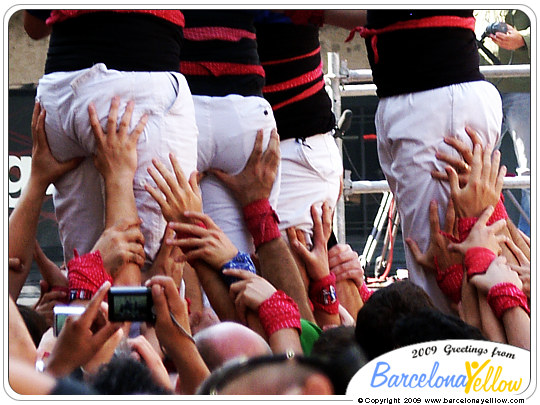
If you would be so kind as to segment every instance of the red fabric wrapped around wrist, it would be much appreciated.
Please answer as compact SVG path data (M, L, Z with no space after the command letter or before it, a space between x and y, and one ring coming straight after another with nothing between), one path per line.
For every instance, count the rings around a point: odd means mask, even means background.
M111 275L107 273L99 250L79 256L75 249L75 257L69 261L67 265L68 271L69 293L69 300L71 301L76 299L89 300L97 291L105 281L113 282Z
M315 308L331 314L335 314L339 313L339 302L336 293L336 277L334 273L331 273L319 280L311 280L309 287L309 298Z
M506 310L519 306L523 308L530 317L530 310L528 304L526 295L515 285L507 282L508 283L501 283L497 284L490 289L487 296L487 300L491 308L498 319L501 319Z
M264 301L259 307L258 312L261 323L267 337L270 337L271 335L279 330L289 328L295 328L301 333L300 311L294 300L282 291L276 291L272 296Z
M369 300L369 299L373 293L373 291L369 289L365 283L363 283L361 287L358 289L359 291L360 296L364 304L365 303Z
M254 244L256 249L261 245L265 243L281 237L281 233L278 226L279 222L279 218L267 199L260 199L249 204L243 207L243 215L248 229L253 238Z
M478 218L472 217L465 218L458 218L458 227L459 241L461 242L465 240L469 234L472 228L477 222ZM494 208L494 211L487 222L488 226L499 220L508 218L508 215L504 205L504 198L501 193L501 197L498 203Z
M486 272L489 266L493 260L497 257L496 254L489 249L482 247L474 247L467 250L464 258L464 262L467 273L468 279L477 274L482 274Z
M436 280L439 287L445 296L449 298L453 302L458 304L461 300L461 293L463 277L463 264L458 263L451 265L445 269L440 269L438 262L437 257L434 257L434 261L436 272Z

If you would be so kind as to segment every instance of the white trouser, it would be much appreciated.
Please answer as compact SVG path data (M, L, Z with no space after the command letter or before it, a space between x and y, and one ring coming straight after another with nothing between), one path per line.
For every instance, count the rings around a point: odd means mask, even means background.
M46 131L52 153L59 160L64 161L77 156L87 156L81 165L57 182L54 197L54 204L66 261L71 260L75 247L81 254L89 252L104 229L104 192L102 178L93 164L92 155L95 150L95 139L89 123L88 104L94 101L102 126L105 128L112 98L119 95L120 101L119 120L128 101L133 100L135 105L131 123L132 129L144 113L148 114L149 119L138 141L138 166L134 181L134 193L139 216L142 220L141 228L145 238L145 248L148 266L157 253L166 224L158 204L144 188L144 184L149 181L154 184L147 170L153 158L159 159L171 170L169 152L176 155L186 176L196 169L197 131L191 94L183 75L173 72L122 72L108 69L101 63L91 68L72 72L58 72L49 74L40 79L36 96L46 111Z
M196 120L199 129L198 160L197 168L201 173L210 168L219 169L233 175L242 171L253 149L257 132L260 128L264 131L263 146L267 147L271 130L276 127L275 121L271 107L264 98L255 96L245 97L238 95L230 95L222 97L216 97L193 95L195 108ZM251 254L254 250L252 238L244 223L242 209L226 186L213 176L205 176L200 183L203 201L203 209L224 232L240 251ZM269 199L271 205L275 209L279 192L280 176L279 171Z
M410 237L416 241L422 251L426 250L430 241L429 205L431 200L436 200L439 205L439 215L443 223L449 196L449 183L434 180L431 176L432 169L443 170L446 165L435 158L436 151L458 154L455 150L444 143L444 136L456 135L471 143L464 127L469 126L477 131L485 144L495 145L500 135L502 119L501 98L496 88L488 82L476 81L415 93L381 99L376 112L376 126L380 164L397 202L401 220L403 239ZM410 280L427 291L437 307L448 312L449 308L447 301L438 287L433 273L426 273L415 261L409 249L405 244L407 266Z
M280 221L280 229L285 236L286 229L293 226L303 231L306 235L308 243L311 243L313 232L313 224L310 207L315 203L319 209L323 202L327 202L330 207L334 209L339 195L341 178L343 173L343 166L340 153L332 134L331 132L308 137L305 141L293 139L282 140L280 144L281 156L281 179L279 199L277 207L277 211Z

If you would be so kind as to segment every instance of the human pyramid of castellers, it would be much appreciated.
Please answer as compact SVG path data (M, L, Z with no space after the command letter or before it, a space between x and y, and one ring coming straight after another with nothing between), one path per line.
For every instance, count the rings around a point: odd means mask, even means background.
M39 81L31 123L33 145L31 175L9 220L9 383L17 394L71 395L344 394L351 377L373 358L409 344L448 339L471 339L499 342L530 350L530 238L508 218L502 191L506 170L496 146L501 134L503 113L500 92L480 74L472 10L65 10L24 10L24 28L32 39L50 37L44 73ZM343 190L343 164L335 139L337 125L325 87L319 37L323 25L335 25L351 33L346 41L364 41L379 99L375 121L380 164L397 203L406 250L408 279L390 278L387 284L369 285L356 251L333 236L333 214ZM45 193L51 184L64 260L60 265L46 257L35 237ZM16 303L34 261L41 275L41 295L32 307ZM403 65L403 48L407 48L408 67Z

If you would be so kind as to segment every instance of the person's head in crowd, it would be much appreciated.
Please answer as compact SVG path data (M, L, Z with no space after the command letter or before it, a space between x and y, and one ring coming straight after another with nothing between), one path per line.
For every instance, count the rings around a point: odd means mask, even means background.
M367 356L359 345L356 340L354 326L338 326L324 330L314 344L310 356L319 359L328 365L327 369L328 373L331 373L334 384L334 391L338 394L344 394L351 379L357 372L362 367L368 362Z
M230 362L213 372L201 385L196 393L202 395L329 395L336 394L331 376L326 370L326 364L310 357L296 356L288 354L275 355L254 357L243 361Z
M468 324L458 317L444 313L436 309L432 309L426 308L414 313L408 314L397 320L392 330L392 335L396 348L414 344L438 340L461 339L486 340L481 331L477 328Z
M39 346L42 337L49 327L48 327L46 319L40 314L33 309L29 307L22 305L17 304L17 306L26 326L35 345L37 347Z
M127 355L114 356L108 363L100 367L97 373L93 375L90 381L91 387L102 395L163 395L172 394L172 392L155 382L149 369L145 364Z
M220 322L199 331L194 337L197 348L207 366L211 371L221 366L228 361L239 357L246 358L258 356L268 355L272 353L271 348L263 337L251 329L239 323L233 322Z
M392 338L391 331L396 321L403 316L409 314L428 308L435 308L433 303L427 294L422 288L407 280L395 282L374 292L370 298L358 312L355 334L358 342L367 355L370 360L393 349L395 345Z

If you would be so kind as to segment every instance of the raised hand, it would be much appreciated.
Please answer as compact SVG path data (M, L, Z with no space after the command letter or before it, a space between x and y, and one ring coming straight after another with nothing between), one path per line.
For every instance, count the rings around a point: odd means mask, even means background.
M118 116L118 112L120 101L118 97L114 97L111 102L109 114L107 121L106 133L104 133L99 120L97 112L93 103L89 104L88 109L91 127L93 131L96 142L96 152L94 156L94 164L106 181L112 177L132 182L137 166L137 145L138 139L144 128L148 119L147 115L143 115L132 132L128 132L134 107L133 101L128 102L125 111L122 116L119 125L117 124Z
M145 261L144 244L144 237L139 227L141 220L133 221L123 218L119 222L108 228L106 228L94 246L92 251L100 251L104 266L110 275L115 278L118 270L128 263L134 263L141 267L143 266Z
M155 159L153 161L154 167L149 167L148 171L151 176L157 185L157 189L147 184L145 186L146 189L152 196L160 206L164 217L167 222L186 222L185 211L191 211L202 212L202 198L198 183L198 172L192 172L188 181L185 176L176 157L170 153L169 158L173 168L174 174L169 171L162 162Z
M500 220L495 222L491 225L486 225L494 210L492 206L489 206L480 216L467 237L462 243L452 243L447 246L450 250L459 252L464 255L468 249L475 247L483 247L488 249L498 256L502 250L501 244L509 241L508 236L499 233L506 225L506 220Z
M511 283L521 289L522 288L522 284L517 274L508 267L504 256L499 256L492 262L485 273L481 274L477 274L470 278L470 282L480 291L487 295L492 286L502 283Z
M174 280L177 287L180 287L184 272L184 267L186 264L186 258L182 251L179 247L168 244L167 241L174 238L174 230L169 227L166 227L160 249L153 262L149 272L149 276L161 275L170 277Z
M258 130L253 150L244 168L239 174L232 175L219 170L212 169L207 172L214 175L228 187L241 205L245 206L255 201L269 197L278 171L280 160L279 137L277 130L273 129L271 133L267 149L263 153L263 130Z
M48 186L79 165L83 158L75 158L65 162L60 162L54 158L50 150L45 129L45 124L46 112L39 103L35 103L32 117L31 128L33 145L32 150L31 177L37 183L30 183L37 186L39 184L42 188L44 193Z
M310 251L304 244L299 241L295 232L287 232L292 249L304 263L309 277L313 280L319 280L327 276L330 272L328 261L328 254L327 243L332 230L332 211L326 202L322 204L322 211L320 216L314 204L311 208L311 213L313 221L313 247Z
M514 27L507 24L508 29L506 33L500 32L495 33L490 35L490 37L493 41L496 44L500 47L509 50L515 50L520 48L526 45L525 41L522 35Z
M247 324L247 312L249 308L257 313L259 307L264 301L272 296L276 292L276 288L269 282L263 278L255 274L245 270L237 269L226 269L222 272L226 275L239 278L241 280L234 283L230 286L230 295L235 304L238 317L245 324Z
M459 153L460 157L443 152L438 151L436 154L436 158L452 166L458 175L459 183L462 188L467 184L470 175L473 158L473 150L476 145L482 145L482 140L474 129L467 127L465 130L471 140L473 148L472 148L462 139L456 136L449 136L444 138L444 142L455 149ZM432 173L432 177L439 180L448 181L448 175L446 171L440 172L435 169Z
M358 258L358 253L353 250L349 244L336 244L328 252L328 262L330 271L336 275L336 283L345 280L352 280L357 287L357 288L361 288L364 283L364 270Z
M123 334L122 324L109 322L106 315L107 307L103 301L110 286L110 282L105 282L89 302L84 313L79 316L68 316L49 358L47 369L51 374L57 377L66 376L78 367L85 365L99 352L109 339L119 340Z
M438 210L438 205L436 201L431 201L429 209L430 233L430 243L426 252L422 253L415 241L411 238L407 238L406 241L415 259L424 269L435 270L435 263L434 258L437 258L437 263L441 269L446 269L451 265L461 261L461 255L451 251L447 248L449 242L446 236L441 233ZM450 235L454 235L455 213L453 206L453 202L449 200L446 213L444 228L444 233Z
M51 327L53 326L54 314L53 315L54 306L59 305L65 305L68 295L66 291L56 290L51 290L49 284L44 280L40 280L40 297L35 304L33 308L36 312L43 316L46 321L48 326Z
M209 216L200 212L190 212L183 214L193 221L204 223L205 227L184 223L170 223L169 227L175 231L177 235L183 235L179 238L169 238L165 241L168 245L180 247L185 253L185 257L188 261L201 260L207 263L215 269L220 270L222 266L234 258L239 251L226 235L215 223Z
M467 183L464 187L460 187L458 176L455 170L450 166L446 169L448 174L451 191L451 197L453 201L456 212L459 217L478 217L489 205L496 206L500 198L501 193L506 172L506 167L502 166L499 170L500 157L500 153L497 149L494 153L489 145L483 152L480 145L475 145L473 153L473 157L470 176Z

